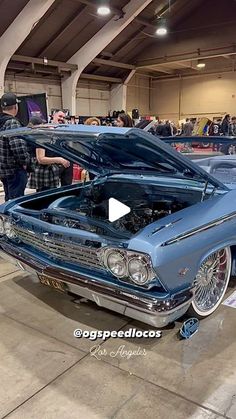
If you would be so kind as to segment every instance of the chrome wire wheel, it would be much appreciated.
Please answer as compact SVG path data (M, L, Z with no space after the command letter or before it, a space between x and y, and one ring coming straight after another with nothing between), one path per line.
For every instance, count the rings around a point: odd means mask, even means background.
M213 253L204 260L197 274L195 282L196 286L194 296L190 310L192 314L193 314L200 318L205 317L213 313L220 304L224 296L228 286L231 270L231 252L229 246Z

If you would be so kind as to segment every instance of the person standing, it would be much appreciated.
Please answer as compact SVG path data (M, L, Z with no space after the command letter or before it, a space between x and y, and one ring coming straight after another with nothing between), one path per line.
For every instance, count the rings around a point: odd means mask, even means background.
M155 135L158 136L163 136L163 128L165 124L166 123L162 121L158 121L158 124L156 126L156 130Z
M73 165L72 163L68 166L62 165L61 167L60 174L60 178L61 186L68 186L72 184L73 178ZM55 124L64 124L65 122L65 114L62 110L58 110L53 114L52 123Z
M28 178L27 173L27 167L30 162L30 157L26 142L22 139L14 137L10 138L6 138L3 134L0 137L0 179L3 185L5 196L5 201L23 196L24 194ZM20 128L22 125L16 117L18 110L18 104L19 102L15 94L11 93L6 93L1 98L0 131L2 131Z
M208 131L209 136L217 136L221 135L221 122L222 124L221 118L218 118L217 121L213 121L209 128L209 133Z
M61 157L57 156L52 152L50 150L46 150L42 148L35 148L34 155L34 169L30 175L29 184L29 189L36 189L36 192L40 192L59 187L60 185L60 168L63 167L67 168L70 164L68 161ZM29 121L28 127L33 128L40 127L44 122L40 117L34 116Z
M230 135L235 136L236 136L236 116L233 116L231 120L230 131Z
M166 120L165 124L162 127L162 136L164 137L168 137L173 136L173 128L169 120Z
M189 118L186 118L186 122L183 126L183 131L182 135L185 136L192 136L193 131L194 127L193 123L192 122Z
M131 118L128 114L122 113L121 112L118 116L117 120L116 121L116 126L121 128L126 127L133 127L133 122Z
M228 113L224 118L222 122L221 128L222 134L226 136L229 135L230 135L230 116Z
M100 126L101 124L100 120L96 117L92 117L87 119L86 119L84 123L84 125L87 125Z

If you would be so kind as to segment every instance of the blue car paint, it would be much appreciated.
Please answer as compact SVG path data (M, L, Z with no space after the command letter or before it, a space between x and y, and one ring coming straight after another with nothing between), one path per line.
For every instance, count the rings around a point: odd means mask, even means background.
M127 240L108 239L87 231L75 230L60 226L50 225L32 217L22 214L19 204L38 199L42 196L57 196L58 190L45 192L32 196L20 198L12 202L8 202L0 207L0 213L10 215L14 217L20 217L20 221L25 228L29 228L33 225L39 231L61 232L63 235L82 242L87 239L100 241L106 246L128 247L128 249L144 252L150 255L157 275L156 285L162 284L163 288L161 292L151 289L144 290L134 285L124 283L110 275L93 274L90 269L83 268L66 263L65 265L68 271L82 273L90 278L97 277L102 281L118 284L122 287L132 291L141 296L149 294L154 295L159 299L165 299L173 296L177 293L184 290L191 289L200 265L204 258L215 250L228 246L236 245L236 218L219 225L214 226L210 229L187 238L173 244L165 244L177 236L185 234L193 229L197 229L203 225L216 221L220 218L235 211L236 191L229 191L218 182L209 177L204 170L198 169L194 163L187 163L187 167L194 170L197 175L196 179L186 179L182 176L178 177L150 173L148 174L132 173L116 174L108 173L94 180L94 184L106 182L106 180L117 180L117 183L127 180L137 182L156 183L165 187L184 188L202 192L204 188L204 181L209 180L208 188L210 193L213 189L213 185L218 187L217 194L210 199L191 206L159 220L149 225ZM167 150L169 154L177 159L184 167L185 159L180 156L167 145L158 143L163 153ZM52 261L41 252L30 249L29 253L53 265L56 263ZM102 133L114 133L114 129L105 128L96 128L98 135ZM75 190L84 186L75 186L63 188L64 191ZM115 133L127 135L131 130L119 130ZM94 128L83 126L87 133L94 132ZM6 238L2 242L2 247L6 249L9 242ZM187 268L184 277L179 273ZM63 266L61 261L56 265ZM78 125L73 131L79 130Z
M225 243L225 235L222 236L222 231L229 230L228 237L228 244L235 244L234 233L232 236L232 224L236 226L236 217L235 224L231 221L215 227L213 237L210 230L200 233L189 238L184 239L180 246L178 242L174 245L162 246L162 244L180 234L185 234L194 228L198 228L202 225L216 220L220 217L234 211L234 207L233 200L236 199L236 191L232 191L218 196L175 213L149 225L130 239L128 243L124 241L121 242L104 238L93 233L80 230L79 231L59 226L56 227L58 233L68 234L72 238L77 238L82 242L87 239L101 241L104 245L117 246L121 245L130 249L144 252L150 255L152 259L153 265L158 277L169 292L172 293L179 291L183 287L187 289L191 287L203 258L214 249L221 248ZM34 220L33 223L39 230L44 231L55 232L55 227L55 225L50 225L40 220ZM25 225L32 223L32 217L21 214L20 218ZM180 270L186 267L190 268L184 278L179 275ZM157 228L164 225L170 226L162 229L156 233L152 234ZM11 213L14 214L18 212L17 206ZM186 252L188 255L188 263L186 263ZM24 200L31 200L30 196ZM202 240L198 241L201 236Z

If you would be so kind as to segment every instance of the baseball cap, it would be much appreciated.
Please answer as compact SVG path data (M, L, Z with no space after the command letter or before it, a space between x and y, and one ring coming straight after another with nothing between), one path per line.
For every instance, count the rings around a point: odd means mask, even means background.
M5 93L1 98L1 106L4 107L12 106L18 104L16 103L20 103L20 100L18 100L16 95L14 93L8 92L10 93Z

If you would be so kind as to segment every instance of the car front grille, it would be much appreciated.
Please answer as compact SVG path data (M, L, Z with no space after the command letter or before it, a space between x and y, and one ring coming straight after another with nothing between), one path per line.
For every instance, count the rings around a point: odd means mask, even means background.
M101 269L105 270L99 259L97 251L95 248L90 247L78 244L77 243L62 239L59 235L51 235L37 233L33 231L26 230L18 226L14 226L14 231L18 238L21 242L47 254L51 259L55 259L67 262L75 263L84 266L92 268Z

